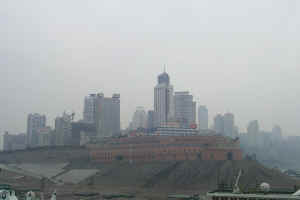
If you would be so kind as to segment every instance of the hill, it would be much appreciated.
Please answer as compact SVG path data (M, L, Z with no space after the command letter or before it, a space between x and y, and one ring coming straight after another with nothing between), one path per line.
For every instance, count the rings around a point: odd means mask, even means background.
M203 193L216 188L218 183L222 183L232 185L239 170L243 170L243 174L240 181L240 186L242 190L253 188L262 182L268 182L272 188L292 188L296 185L300 185L300 182L289 177L283 174L278 170L266 168L255 160L228 161L207 161L199 160L191 161L169 162L135 163L131 163L120 161L105 164L103 163L93 163L89 158L87 149L83 148L62 147L60 148L49 148L34 150L21 151L6 153L0 153L0 164L14 165L22 167L35 166L37 171L45 177L50 176L54 178L60 176L69 178L70 174L78 173L78 170L84 169L81 173L89 173L94 171L83 171L86 169L97 170L97 173L78 183L67 184L63 187L51 186L61 192L70 191L74 192L79 191L88 191L115 192L122 191L147 194L162 193L166 194L171 193ZM13 180L9 181L9 176L0 181L1 182L16 182ZM17 184L20 186L21 182ZM59 169L53 169L59 167Z
M273 188L293 188L294 185L299 185L299 182L283 174L277 170L267 168L263 166L256 161L251 160L235 161L199 161L168 162L146 163L136 163L132 164L126 163L118 163L99 165L100 172L93 178L96 185L105 185L113 187L124 187L129 186L137 188L147 188L169 190L173 191L182 190L205 191L215 189L218 183L222 183L232 185L240 169L244 172L240 181L240 187L243 189L255 188L256 185L267 181Z

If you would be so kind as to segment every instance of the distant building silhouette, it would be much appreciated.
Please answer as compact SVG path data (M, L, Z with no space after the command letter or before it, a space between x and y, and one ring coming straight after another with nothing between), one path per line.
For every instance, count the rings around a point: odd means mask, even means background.
M72 128L70 129L72 130L71 137L71 145L75 146L79 146L84 145L91 141L96 135L96 128L94 124L82 122L72 122L71 125Z
M214 130L215 130L217 134L221 134L224 135L224 117L220 114L219 114L215 116L214 121Z
M282 139L282 130L280 126L276 125L275 125L272 130L272 140L275 142L280 142Z
M234 120L234 115L231 113L227 113L225 114L224 115L224 135L230 137L234 138L235 127Z
M193 96L188 92L184 91L185 92L175 92L174 98L175 112L175 119L180 123L181 127L185 127L187 128L196 123L196 104L193 100Z
M37 134L38 142L36 146L41 147L46 146L50 146L51 144L51 139L53 132L52 128L50 127L43 127L45 128L41 128L37 129Z
M120 134L120 94L113 94L112 98L106 97L105 98L103 93L98 93L95 102L95 117L96 121L95 123L97 131L97 136L100 137L105 137L112 136Z
M169 75L165 72L158 76L158 83L155 88L154 91L154 103L155 123L155 127L158 127L168 122L169 119L174 117L174 106L173 87L174 86L170 85L170 80Z
M45 115L41 115L37 113L33 114L29 114L27 118L27 146L30 147L36 146L38 143L38 141L37 130L41 128L45 128L46 126L46 117Z
M132 120L130 124L130 128L131 130L135 130L139 128L143 128L146 129L147 127L147 115L143 107L137 107L137 108L133 116Z
M207 110L206 106L202 105L200 105L198 109L198 122L199 130L207 130L208 128L208 108Z
M64 113L63 114L61 117L56 117L55 122L55 145L58 146L70 145L71 141L71 129L72 115L71 115Z
M247 128L248 142L249 146L261 146L261 141L259 136L260 136L259 124L257 120L252 120L254 121L250 121L248 126Z

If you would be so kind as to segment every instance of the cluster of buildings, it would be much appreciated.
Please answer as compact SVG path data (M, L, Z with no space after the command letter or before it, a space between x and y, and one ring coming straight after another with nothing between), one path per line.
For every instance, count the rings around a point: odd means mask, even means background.
M96 143L91 143L87 145L90 151L91 158L97 162L112 162L116 160L122 160L132 162L144 162L178 160L238 160L242 159L242 154L239 139L233 139L234 119L232 114L231 127L229 125L229 114L225 114L223 125L223 129L217 132L218 125L215 130L208 129L208 111L206 106L199 106L198 111L198 127L197 124L197 107L193 96L187 91L178 91L174 92L174 88L171 84L169 75L165 72L158 76L157 84L154 89L154 105L153 110L146 111L143 107L137 107L127 131L127 137L111 137L103 138ZM228 129L227 136L223 131Z
M76 146L83 145L91 141L91 139L105 137L110 137L122 134L121 133L120 122L120 94L115 94L111 97L105 97L103 93L99 93L97 94L91 94L84 99L83 119L75 122L74 117L75 113L69 114L65 112L62 115L55 118L55 125L54 129L47 125L47 120L46 116L38 113L30 114L27 117L27 130L26 134L12 135L7 133L0 135L0 151L9 151L30 148L34 148L52 146ZM10 139L12 138L18 138L16 139Z
M265 131L260 129L259 122L255 120L249 122L246 133L240 133L239 136L241 140L242 145L246 148L257 148L255 149L264 148L262 147L267 148L273 149L272 148L275 144L282 143L284 140L282 135L282 131L280 127L281 126L275 125L271 131ZM286 139L289 140L290 138Z
M201 134L218 134L234 138L238 137L238 129L235 125L234 120L234 115L231 113L227 113L223 115L219 114L214 118L214 123L213 128L209 128L209 121L208 110L205 105L199 105L197 110L197 105L192 94L187 91L174 91L174 86L171 84L169 75L165 72L164 72L158 76L157 84L154 89L154 109L147 112L143 107L137 107L129 127L129 132L136 132L140 134L145 133L164 135L178 135Z
M174 88L171 84L169 75L165 72L159 75L157 80L157 84L154 89L154 105L153 109L146 112L143 107L137 107L137 108L132 118L128 131L132 132L136 131L140 133L156 134L165 135L187 135L191 133L196 133L197 126L196 119L196 103L193 96L187 91L182 91L174 92ZM203 123L205 120L208 121L208 113L207 116L203 116Z
M171 83L169 75L165 71L157 77L157 84L154 88L154 108L147 111L142 107L138 107L134 113L129 127L125 130L121 130L120 121L120 94L114 94L110 97L105 97L103 93L90 94L84 98L83 119L78 121L74 121L74 113L70 114L64 112L62 115L55 118L55 128L48 126L46 116L37 113L28 115L27 120L27 134L11 135L7 133L0 135L0 150L5 151L28 148L33 148L51 146L87 145L91 151L91 155L95 160L102 161L111 161L117 158L119 159L143 161L156 160L164 160L203 159L208 160L241 159L240 141L243 147L252 148L269 145L282 140L281 131L280 126L275 126L271 133L260 131L258 121L251 121L247 129L247 133L239 133L238 127L235 124L235 116L231 113L219 114L214 117L212 126L209 126L209 116L207 107L204 105L199 105L197 110L197 105L192 94L187 91L174 91L174 87Z

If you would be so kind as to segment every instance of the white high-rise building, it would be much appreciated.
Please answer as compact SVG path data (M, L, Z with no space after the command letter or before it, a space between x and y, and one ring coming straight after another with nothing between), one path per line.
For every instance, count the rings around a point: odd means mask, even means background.
M37 130L41 128L45 128L46 126L46 116L35 113L36 114L29 114L27 118L27 145L30 147L36 146L38 143Z
M168 121L169 120L174 118L174 102L173 91L173 87L174 86L170 85L170 80L169 75L165 72L158 76L158 83L155 88L154 91L154 109L155 127L159 127L167 123Z
M95 123L95 103L97 96L96 94L90 94L89 96L85 97L84 102L83 120L86 123L91 123L91 124Z
M206 106L200 105L198 109L198 122L199 130L207 130L208 128L208 108L207 110Z
M189 128L192 124L195 124L196 118L196 104L193 100L193 96L187 92L175 92L174 98L175 112L175 119L180 123L181 127Z

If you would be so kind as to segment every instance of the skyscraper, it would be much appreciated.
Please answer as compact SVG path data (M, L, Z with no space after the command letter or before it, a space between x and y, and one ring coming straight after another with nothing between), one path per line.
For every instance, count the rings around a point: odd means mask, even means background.
M259 124L257 120L252 120L254 121L250 121L248 126L247 128L248 144L251 146L261 146L262 141L260 141L259 135L260 131L259 128Z
M145 111L143 107L137 107L137 108L133 116L131 124L130 129L135 130L139 128L145 128L146 130L147 126L147 116Z
M147 127L148 131L150 131L151 132L154 128L154 111L153 110L149 110L148 112L147 119Z
M193 96L187 92L175 92L174 98L175 112L175 119L179 122L182 127L186 127L187 128L191 126L189 125L195 124L196 118L196 104L193 100Z
M234 115L231 113L227 113L225 114L224 115L224 135L230 137L232 137L233 139L234 135Z
M206 106L202 105L200 105L198 109L198 119L199 123L198 121L199 130L207 130L208 128L208 108L207 110Z
M115 94L110 98L106 97L105 98L103 93L101 93L96 95L95 106L95 123L98 137L103 137L112 136L120 134L120 94Z
M165 72L158 76L158 83L155 88L154 91L154 103L155 123L155 127L158 127L168 122L168 120L174 117L174 112L173 87L174 86L170 85L170 80L169 75Z
M71 143L71 128L72 115L71 115L64 113L63 113L62 117L56 117L55 122L55 145L61 146L66 145L70 145Z
M41 128L45 128L46 126L46 117L45 115L41 115L37 113L33 114L29 114L27 118L27 146L32 147L37 145L38 144L37 131L37 130Z
M220 114L218 114L214 119L214 129L216 132L216 133L220 134L224 134L224 117Z
M85 97L84 102L83 120L83 122L92 124L95 123L95 102L97 97L96 94L90 94L89 96Z
M282 130L280 126L279 125L275 125L272 129L272 136L271 136L273 141L278 142L282 140Z

